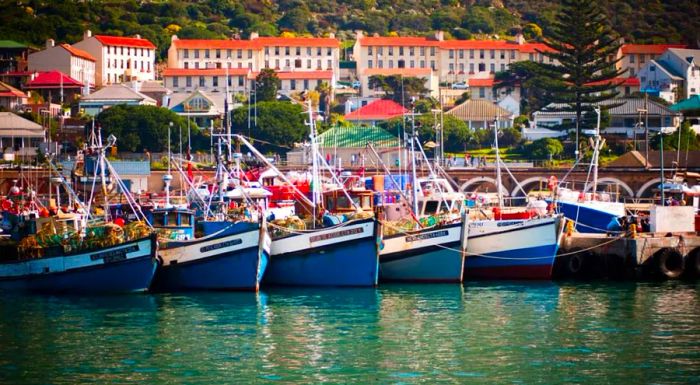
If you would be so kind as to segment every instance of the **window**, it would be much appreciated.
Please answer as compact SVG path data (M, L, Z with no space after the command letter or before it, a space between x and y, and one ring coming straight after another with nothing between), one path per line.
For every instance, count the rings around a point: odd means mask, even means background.
M415 62L414 60L410 60L410 68L415 68Z
M484 59L485 55L484 56L484 51L485 50L481 49L479 54L479 58L482 59Z
M505 65L506 64L502 63L500 65L500 70L501 72L505 71L506 67L505 69Z
M420 68L425 68L425 62L426 61L422 60L420 62Z
M486 70L485 63L480 63L479 62L478 67L479 72L484 72Z
M639 60L640 64L645 63L645 56L644 54L640 54Z
M388 63L388 68L393 68L393 60L389 60Z
M631 67L629 69L629 75L631 76L635 76L635 69Z
M296 47L295 50L296 55L301 55L301 47Z
M378 55L382 55L383 53L383 47L377 47L377 53Z
M430 56L435 56L436 49L434 48L436 47L431 47L430 50Z
M378 60L378 68L383 68L383 62L382 60Z
M204 51L205 53L205 57L204 55L205 59L206 59L210 58L210 50L208 49Z
M291 64L290 59L285 59L285 68L290 68L291 66Z
M631 56L630 54L629 61L631 63L635 63L635 56L637 55L632 54Z
M303 85L304 89L308 90L309 88L309 81L308 79L304 79L303 81Z
M241 76L236 77L238 78L238 85L239 87L243 87L244 85L244 78L245 77Z
M433 60L431 60L430 64L430 68L433 70L437 69L436 68L435 61Z
M179 77L176 76L172 78L172 86L175 87L179 87Z
M500 53L500 59L505 59L505 50L501 50Z
M184 49L183 54L185 56L182 56L186 59L190 58L189 57L189 51L188 49Z
M368 68L373 68L373 60L369 59L368 62Z
M490 57L491 59L495 59L495 50L491 49L493 50L490 50Z
M327 62L327 69L331 69L333 68L332 64L332 60L329 59Z
M203 76L199 76L199 87L205 87L206 83L205 82L205 77Z
M195 69L199 69L199 64L201 63L197 62L194 62L195 68Z
M449 63L449 73L454 73L454 63Z
M121 48L120 52L122 56L124 53L124 47L121 47Z
M461 49L459 51L459 59L464 59L464 51L465 50Z
M215 54L215 58L220 59L221 57L221 51L220 49L216 49Z
M496 64L492 63L490 65L490 71L491 73L495 73L495 65Z
M470 59L474 59L474 51L475 50L471 49L469 51L469 57Z
M312 52L311 47L307 47L306 50L306 54L307 56L311 56Z
M481 98L485 98L485 89L484 87L480 87L479 90L479 97Z
M393 47L391 46L389 47L388 48L388 54L389 56L393 56Z
M652 72L655 72L656 67L654 66L656 65L651 65L649 69L651 73Z
M459 69L460 73L464 73L464 69L465 69L464 63L459 63Z
M368 55L373 55L373 48L374 47L370 46L368 48Z
M321 47L317 47L317 56L321 56L322 54L322 49Z
M409 47L409 55L413 56L415 53L415 48L413 47Z
M529 59L530 61L534 61L534 55L533 53L529 53Z
M323 60L319 59L317 61L317 69L320 70L322 69L322 61Z
M399 48L399 55L404 55L404 48L405 47L401 46Z
M199 50L196 50L195 48L194 53L194 58L197 59L199 58Z
M296 90L296 81L295 79L291 79L290 82L290 89L292 90Z
M274 48L274 53L275 55L279 55L279 48L280 47L276 46Z
M218 87L218 76L214 76L212 79L212 86L214 87Z
M216 68L218 69L222 68L222 63L218 62L216 64ZM227 64L231 64L230 62Z
M290 48L291 47L287 46L285 48L285 55L290 55Z
M227 84L230 88L232 85L232 78L229 74L229 76L227 76Z
M264 64L264 68L270 68L269 65L269 60L265 60Z
M405 68L405 61L403 60L398 60L397 64L398 68Z
M275 69L279 69L280 65L279 63L279 59L275 59Z
M251 49L249 49L247 50L248 56L247 54L248 59L252 59L253 55L253 53Z
M449 52L449 59L454 59L454 50L450 49Z
M192 80L191 76L187 76L186 79L186 87L191 87L192 85Z
M296 59L295 62L295 66L293 67L297 68L301 68L302 66L302 60L300 59Z
M327 56L332 56L332 49L333 48L329 47L327 49Z
M420 56L425 56L425 47L420 47Z
M265 55L269 55L269 47L265 47ZM230 52L229 55L230 57Z
M511 50L510 53L510 59L515 59L515 52L516 54L515 50Z
M307 69L311 69L312 67L312 61L311 59L307 59Z
M237 52L237 59L242 59L242 49L238 49Z

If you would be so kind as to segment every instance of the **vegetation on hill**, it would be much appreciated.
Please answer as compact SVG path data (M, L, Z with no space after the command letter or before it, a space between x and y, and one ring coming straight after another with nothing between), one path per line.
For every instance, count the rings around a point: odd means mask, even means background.
M71 43L80 40L84 29L90 29L97 33L129 36L139 34L158 45L161 58L165 56L171 35L176 34L183 38L230 38L235 36L246 37L254 30L263 35L276 35L286 31L291 33L321 35L334 32L343 40L352 39L352 31L360 29L370 33L412 35L427 34L436 29L445 30L447 37L468 38L475 36L511 35L521 30L531 39L536 39L553 26L561 2L553 0L274 0L172 0L168 1L144 0L43 1L39 0L0 0L0 38L20 41L41 46L48 37ZM649 43L656 42L684 42L695 46L700 38L700 2L689 0L612 0L600 3L618 33L629 42Z

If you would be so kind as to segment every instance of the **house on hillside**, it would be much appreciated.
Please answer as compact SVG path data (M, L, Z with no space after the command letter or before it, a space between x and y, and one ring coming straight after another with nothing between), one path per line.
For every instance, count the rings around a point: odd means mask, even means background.
M212 127L215 120L223 118L225 111L225 93L211 93L200 90L196 90L188 93L184 92L176 92L166 97L166 102L163 106L186 118L190 118L198 127L207 129ZM229 102L229 111L234 110L234 105Z
M77 99L84 90L84 84L69 76L59 71L54 70L45 72L32 73L30 79L23 88L32 93L37 92L46 103L58 103L60 104L69 103Z
M28 96L22 91L6 83L0 82L0 108L3 108L8 111L15 111L20 109L22 105L26 103Z
M50 71L57 70L90 87L94 88L95 82L95 58L88 53L82 50L65 43L56 45L53 39L48 39L44 50L30 54L28 60L28 67L29 71Z
M116 105L147 105L156 106L157 102L153 99L123 84L116 84L106 86L95 92L82 98L79 102L79 109L88 115L95 116L104 110Z
M490 101L479 99L472 100L470 99L446 112L446 114L451 115L467 123L470 129L483 129L491 127L497 119L499 128L505 128L512 127L514 117L513 113L501 107Z
M27 65L28 57L31 53L36 51L36 49L25 44L10 40L0 40L0 73L14 73L27 71ZM20 85L16 83L15 87L19 87Z
M0 112L0 149L3 153L4 159L9 160L13 160L13 156L35 156L39 147L45 140L45 129L41 125L21 117L11 112Z
M640 71L639 75L642 91L662 98L671 103L675 103L688 98L694 95L700 94L700 50L696 50L676 48L670 48L663 53L660 57L647 63Z
M386 99L377 99L349 113L344 116L345 120L357 125L368 125L373 126L377 124L410 113L407 109L400 104L392 100Z

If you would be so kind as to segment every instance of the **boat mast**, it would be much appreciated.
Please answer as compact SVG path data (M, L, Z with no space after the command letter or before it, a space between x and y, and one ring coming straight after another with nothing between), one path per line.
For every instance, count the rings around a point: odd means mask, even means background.
M317 206L321 200L320 191L321 193L320 184L319 172L318 155L318 148L316 140L316 136L315 123L313 118L313 114L311 101L309 98L308 103L308 124L310 128L310 134L312 162L312 199L313 205L312 212L314 220L314 226L316 219L316 210Z
M165 207L168 208L170 207L170 184L173 178L171 174L171 164L172 160L171 149L171 128L173 123L171 121L168 126L168 170L167 174L163 175L162 180L164 181L165 185L166 198Z
M598 181L599 152L602 146L600 134L600 128L601 114L600 107L596 105L595 110L597 117L597 123L596 127L595 132L592 160L592 168L593 178L591 200L596 200L596 196Z
M415 123L415 111L412 105L411 113L412 131L410 144L412 173L412 196L413 212L417 215L419 214L418 207L418 199L417 177L416 170L415 147L416 134Z
M109 222L109 202L108 198L106 182L105 177L105 147L103 146L101 132L101 127L99 124L97 127L98 130L97 137L99 149L98 151L101 183L103 196L104 196L104 218L105 222Z
M494 143L496 151L496 173L497 189L498 205L501 209L503 205L503 200L501 168L500 152L499 148L498 139L498 132L499 116L497 115L494 121Z

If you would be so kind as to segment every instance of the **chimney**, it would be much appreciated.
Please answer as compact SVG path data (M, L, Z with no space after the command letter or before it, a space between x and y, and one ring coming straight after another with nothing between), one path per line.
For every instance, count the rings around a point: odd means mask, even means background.
M524 37L522 33L517 33L515 36L515 42L519 45L521 45L525 43L526 42Z
M51 48L55 46L55 42L54 39L47 39L46 42L46 49Z
M335 34L334 32L330 32L328 35L328 38L333 39L335 39Z
M355 33L356 37L356 41L358 41L364 37L364 34L362 30L356 30Z
M250 35L249 40L254 40L258 38L259 36L258 32L251 32Z
M88 38L92 37L92 33L91 30L87 29L89 30L85 30L83 36L83 40L87 40Z
M439 30L435 32L435 39L439 41L443 41L444 39L444 32Z
M134 37L137 39L141 39L141 35L140 34L136 34Z
M171 42L178 40L178 38L176 34L173 34L171 37Z

